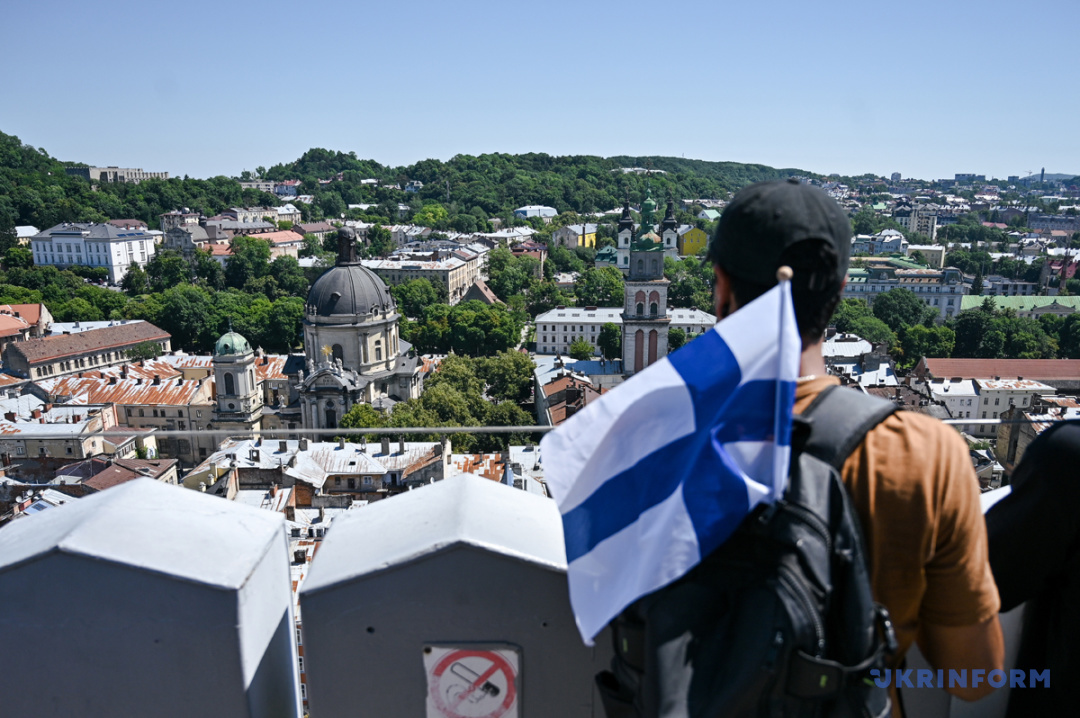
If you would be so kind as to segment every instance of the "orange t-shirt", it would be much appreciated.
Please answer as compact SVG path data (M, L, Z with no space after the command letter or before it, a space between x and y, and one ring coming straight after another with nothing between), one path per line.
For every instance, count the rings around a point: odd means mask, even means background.
M965 440L954 429L930 417L913 412L899 411L871 430L843 465L841 476L851 495L865 538L874 599L890 610L900 648L893 660L895 668L915 639L922 622L946 626L964 626L982 623L997 614L1001 604L989 564L986 528L979 501L979 488ZM795 413L805 410L817 394L840 380L826 376L799 382L796 391Z

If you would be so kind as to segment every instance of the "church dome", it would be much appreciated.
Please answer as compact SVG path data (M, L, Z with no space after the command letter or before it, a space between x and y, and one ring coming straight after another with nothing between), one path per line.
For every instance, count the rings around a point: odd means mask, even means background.
M251 353L252 351L250 344L243 336L230 330L219 338L215 346L215 355L223 356L228 355L241 355Z
M307 312L321 317L344 316L365 316L376 312L386 314L394 311L395 303L385 282L372 271L358 264L339 264L321 275L312 286L307 301Z

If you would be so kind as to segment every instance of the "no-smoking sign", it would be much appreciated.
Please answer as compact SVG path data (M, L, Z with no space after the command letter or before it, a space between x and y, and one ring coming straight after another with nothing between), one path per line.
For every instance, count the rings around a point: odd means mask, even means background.
M511 649L495 649L455 646L429 646L424 649L424 666L428 684L426 718L518 718L518 701L520 657L518 651Z

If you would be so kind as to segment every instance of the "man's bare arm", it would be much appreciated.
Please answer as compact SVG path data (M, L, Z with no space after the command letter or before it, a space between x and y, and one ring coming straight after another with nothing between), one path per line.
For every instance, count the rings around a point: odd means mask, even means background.
M954 670L965 670L968 677L968 685L965 689L960 687L944 688L951 694L968 701L974 701L992 692L993 688L985 679L978 687L971 687L971 671L979 669L986 671L986 675L992 670L1003 668L1004 658L1003 636L997 615L980 624L956 627L923 623L917 641L921 652L935 669Z

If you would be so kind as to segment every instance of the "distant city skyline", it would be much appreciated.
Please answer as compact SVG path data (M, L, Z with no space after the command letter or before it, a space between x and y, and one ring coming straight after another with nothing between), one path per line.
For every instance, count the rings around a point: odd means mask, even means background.
M216 3L193 0L182 7L108 0L91 6L66 0L13 0L4 17L14 31L6 42L9 70L0 77L0 129L63 160L131 167L196 177L231 176L295 159L314 146L349 152L393 167L462 154L543 152L554 155L659 155L797 168L816 173L873 174L938 179L965 172L995 176L1080 172L1080 145L1067 118L1080 116L1080 98L1063 86L1080 2L1042 0L1023 5L998 0L880 5L843 0L819 7L788 0L767 3L576 3L554 0L540 7L482 0L451 5L420 0L404 6L351 4L339 0L303 7L279 1Z

